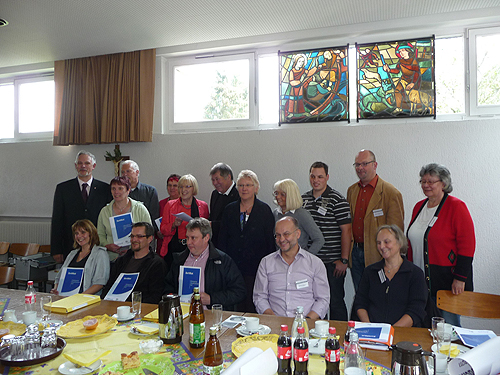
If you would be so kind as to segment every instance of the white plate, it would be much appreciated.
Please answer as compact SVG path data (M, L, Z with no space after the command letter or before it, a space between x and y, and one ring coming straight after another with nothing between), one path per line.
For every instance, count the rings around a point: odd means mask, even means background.
M309 353L313 354L324 355L325 353L325 348L326 340L320 339L309 339Z
M328 333L324 334L326 335L321 335L317 333L316 332L314 328L311 328L309 331L310 336L312 336L318 338L328 338Z
M117 314L113 314L112 317L117 319L120 322L128 321L133 319L135 316L135 314L133 313L129 313L129 316L125 318L119 318Z
M451 346L456 345L460 353L459 355L463 354L471 349L463 345L457 344L452 343ZM431 347L432 352L437 353L437 344L433 344Z
M159 325L158 323L148 322L145 321L138 324L134 324L130 329L130 333L134 335L147 337L148 336L158 335L158 333L152 334L153 335L145 334L141 333L135 330L134 329L135 326L143 325L145 326L159 329Z
M244 336L250 336L250 335L258 333L259 335L263 335L271 333L271 328L265 325L260 324L262 325L259 325L258 330L257 332L251 332L247 329L245 325L239 326L241 327L236 328L236 331L239 335Z
M102 360L98 360L86 368L84 367L76 367L78 366L72 363L73 362L68 361L60 365L58 369L61 374L66 375L83 375L92 373L98 370L103 364Z

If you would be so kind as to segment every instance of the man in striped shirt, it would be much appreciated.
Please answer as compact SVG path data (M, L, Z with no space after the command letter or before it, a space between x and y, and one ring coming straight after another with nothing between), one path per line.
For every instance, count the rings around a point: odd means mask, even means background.
M351 243L352 230L351 225L351 217L349 205L345 198L327 184L329 179L328 166L322 162L314 162L310 168L310 182L312 189L301 196L304 201L304 208L310 212L315 222L323 233L325 244L317 255L325 263L330 289L330 319L346 321L348 317L347 310L344 300L344 283Z

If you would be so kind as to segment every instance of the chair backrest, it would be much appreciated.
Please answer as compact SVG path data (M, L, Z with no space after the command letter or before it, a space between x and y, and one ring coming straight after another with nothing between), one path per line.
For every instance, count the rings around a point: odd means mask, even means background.
M32 243L13 243L10 245L9 252L12 254L20 256L25 256L37 254L39 249L40 245Z
M0 241L0 255L3 255L7 253L9 249L10 245L10 243L8 242Z
M437 307L442 310L461 315L471 317L490 319L500 319L500 295L465 291L458 295L454 295L450 290L439 290L437 293Z
M0 285L2 285L10 283L13 281L15 273L15 267L10 267L2 266L4 267L0 267Z
M38 252L41 253L46 253L50 254L51 249L50 245L40 245Z

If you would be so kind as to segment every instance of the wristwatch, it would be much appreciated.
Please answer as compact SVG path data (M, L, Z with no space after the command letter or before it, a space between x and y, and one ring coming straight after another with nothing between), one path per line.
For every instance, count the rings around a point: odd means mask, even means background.
M343 265L344 263L344 265L348 264L348 259L344 258L340 258L340 259Z

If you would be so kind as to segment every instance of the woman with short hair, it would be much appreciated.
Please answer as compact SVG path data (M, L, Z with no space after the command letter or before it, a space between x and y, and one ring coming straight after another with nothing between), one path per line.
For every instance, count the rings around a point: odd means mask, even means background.
M301 248L306 250L315 255L316 255L323 246L325 242L323 235L321 231L315 222L308 210L302 208L303 202L298 185L292 179L286 179L275 182L274 186L274 203L279 206L272 211L276 221L285 216L290 216L296 218L299 224L301 235L298 241ZM310 247L308 242L311 242Z

